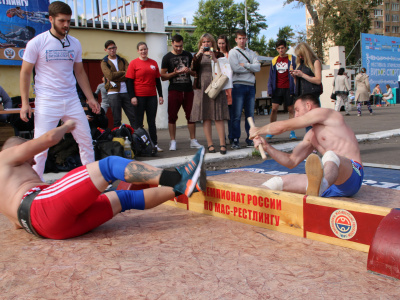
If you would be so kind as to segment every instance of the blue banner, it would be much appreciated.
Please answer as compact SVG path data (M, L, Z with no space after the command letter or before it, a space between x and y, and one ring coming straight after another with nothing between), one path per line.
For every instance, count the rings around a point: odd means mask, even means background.
M376 84L380 84L382 90L385 90L385 85L389 83L392 88L398 86L398 77L400 73L400 38L362 33L361 36L362 62L362 66L366 68L367 74L369 77L370 86L372 91Z
M48 7L50 3L49 0L0 0L0 65L21 65L23 55L26 45L30 39L43 32L50 29L51 26L48 17Z

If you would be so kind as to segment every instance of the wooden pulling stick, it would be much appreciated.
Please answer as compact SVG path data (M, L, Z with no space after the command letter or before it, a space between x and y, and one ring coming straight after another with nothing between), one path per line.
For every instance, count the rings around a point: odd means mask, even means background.
M261 143L258 147L258 149L261 155L262 159L266 160L267 158L267 157L263 148L262 144ZM250 126L251 127L255 127L255 125L252 117L248 117L248 119L247 119Z

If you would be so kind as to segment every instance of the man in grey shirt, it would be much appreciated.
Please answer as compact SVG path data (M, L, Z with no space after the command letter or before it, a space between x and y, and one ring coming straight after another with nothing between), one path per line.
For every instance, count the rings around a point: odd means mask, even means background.
M243 107L245 111L245 129L247 134L246 143L248 147L253 147L253 141L249 139L249 132L250 126L247 120L248 117L254 117L255 95L255 72L260 72L260 64L255 53L246 47L247 38L245 30L237 30L235 39L237 46L230 50L228 59L233 72L232 106L233 110L232 123L233 132L232 133L233 142L231 148L234 149L240 149L239 139L241 134L240 124Z
M106 114L107 112L107 111L110 106L108 98L107 91L105 87L105 77L102 77L102 83L98 85L95 92L94 93L97 97L100 92L101 94L102 100L101 104L101 108L103 108Z

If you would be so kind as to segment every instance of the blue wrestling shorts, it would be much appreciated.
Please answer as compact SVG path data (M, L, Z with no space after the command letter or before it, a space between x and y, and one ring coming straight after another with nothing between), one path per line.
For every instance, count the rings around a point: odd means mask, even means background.
M355 161L351 160L353 169L353 171L351 175L347 181L340 185L332 185L320 196L325 197L350 197L358 192L362 184L364 175L364 171L362 165Z

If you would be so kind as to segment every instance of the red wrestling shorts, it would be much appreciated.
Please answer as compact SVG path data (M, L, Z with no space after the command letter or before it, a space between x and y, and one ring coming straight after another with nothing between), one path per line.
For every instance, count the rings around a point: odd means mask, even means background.
M83 234L99 226L112 218L113 214L109 199L105 195L100 193L91 180L85 166L73 170L57 181L53 184L43 189L34 199L31 208L31 222L37 233L43 237L54 239L65 239L75 237Z

